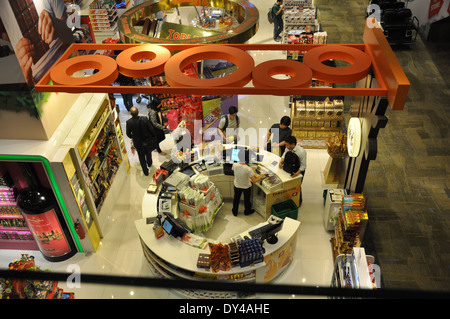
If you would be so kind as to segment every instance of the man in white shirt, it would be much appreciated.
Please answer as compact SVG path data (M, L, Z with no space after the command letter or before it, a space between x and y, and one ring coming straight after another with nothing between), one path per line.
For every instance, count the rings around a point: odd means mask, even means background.
M232 212L234 216L237 216L238 212L240 198L242 193L244 194L244 215L249 215L254 212L252 208L251 201L251 192L252 182L256 183L261 180L264 175L262 174L256 177L254 176L254 172L252 168L247 165L245 157L245 150L243 149L239 151L239 163L233 163L232 168L234 172L234 195Z
M307 152L299 145L297 145L297 141L295 137L293 136L289 136L286 140L286 149L283 155L279 164L279 168L282 168L286 154L290 151L297 155L300 161L300 166L298 171L294 172L293 171L291 177L294 177L300 174L304 176L306 169Z

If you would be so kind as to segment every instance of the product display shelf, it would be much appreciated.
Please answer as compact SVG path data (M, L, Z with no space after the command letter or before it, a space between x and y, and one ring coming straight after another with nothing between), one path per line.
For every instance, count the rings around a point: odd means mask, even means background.
M379 266L373 263L375 260L373 256L367 255L366 256L364 247L357 247L359 248L354 248L352 254L342 254L338 255L335 261L331 283L331 288L371 289L381 288L381 274Z
M356 248L361 246L368 220L368 215L366 209L366 198L361 194L351 194L349 195L343 195L342 205L337 218L335 226L335 235L331 240L334 257L342 254L349 254Z
M243 283L248 282L254 283L256 279L256 269L265 266L263 262L253 266L243 267L235 267L229 271L221 271L215 273L201 269L188 266L188 264L195 263L198 253L207 253L207 251L192 247L180 242L176 244L183 245L187 250L178 250L180 259L185 260L184 267L177 266L158 256L152 251L141 236L141 242L144 254L151 270L157 277L170 279L202 281L207 280L224 280ZM175 291L189 298L244 298L253 297L253 295L243 295L239 293L231 292L213 292L200 290L180 289L176 289ZM162 238L158 239L158 243L162 243L161 241L166 241L171 242L175 240L166 233ZM152 232L152 225L147 225L148 232ZM138 220L136 223L141 223L143 222ZM152 233L148 236L154 236Z
M89 16L92 28L94 32L109 33L114 33L117 31L118 21L118 12L115 5L113 6L104 6L94 1L89 7Z
M343 100L339 98L328 97L311 97L291 96L291 106L292 132L302 146L306 148L316 148L327 149L326 142L330 135L337 134L343 130L344 124L344 114L343 116L344 105Z
M119 180L120 185L126 176L126 172L129 166L124 164L128 164L128 158L123 156L127 151L120 146L123 139L122 131L116 120L115 111L109 100L108 95L102 94L100 99L98 108L82 137L76 143L77 147L71 149L72 156L81 175L80 181L84 189L88 190L86 193L86 198L90 203L93 208L94 216L98 217L101 225L105 214L100 214L104 210L108 211L113 204L113 199L120 190L120 186L115 186L115 179ZM86 125L86 120L81 119L80 126Z
M2 186L0 189L2 195L0 199L0 249L17 249L38 250L38 248L22 214L21 209L17 206L14 189L12 188L7 188Z
M307 33L312 34L320 30L319 17L318 18L319 11L315 5L313 0L287 0L283 2L285 7L283 17L284 29L282 33L282 43L289 43L289 35L299 35L303 33Z

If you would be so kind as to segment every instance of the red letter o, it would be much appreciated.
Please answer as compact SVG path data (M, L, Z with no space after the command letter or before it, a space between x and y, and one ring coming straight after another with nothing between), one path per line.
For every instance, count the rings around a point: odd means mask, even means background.
M357 81L365 77L368 73L371 66L371 58L364 52L355 48L341 45L327 45L314 48L308 51L303 58L303 63L310 67L313 71L313 77L325 81L332 83L348 83ZM342 60L351 64L350 66L337 68L324 65L322 62L329 59Z
M254 61L252 57L244 51L236 48L225 46L206 45L202 46L198 46L184 50L175 54L165 65L164 69L166 80L170 86L193 87L241 87L250 82L252 73L254 66ZM230 61L237 66L237 70L231 74L224 77L212 79L199 79L186 76L182 71L187 66L200 60L205 60L207 59L218 59Z
M126 76L137 78L148 77L160 74L164 71L164 65L169 59L171 55L170 51L162 46L151 44L143 44L124 50L117 56L116 61L118 65L120 73ZM140 63L135 61L137 61L142 59L150 59L150 61Z
M308 87L311 85L313 72L309 67L302 63L291 60L270 60L257 65L253 71L253 83L255 87L266 88L295 88ZM283 74L290 75L292 78L282 79L274 79L272 75Z
M50 76L54 84L72 86L87 86L92 85L101 86L105 86L109 85L117 79L118 75L117 64L113 58L103 55L87 55L83 56L77 56L61 62L56 65L51 69ZM86 69L97 69L100 71L90 76L77 78L71 76L76 72Z

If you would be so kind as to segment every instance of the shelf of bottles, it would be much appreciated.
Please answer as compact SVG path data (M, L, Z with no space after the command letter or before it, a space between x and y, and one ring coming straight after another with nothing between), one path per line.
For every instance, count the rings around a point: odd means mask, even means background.
M0 249L10 249L19 248L21 243L29 247L24 247L22 248L37 249L36 245L31 232L27 226L25 219L23 217L21 209L17 205L17 192L13 183L7 172L5 172L0 174Z
M117 128L108 107L106 107L98 120L99 125L94 127L95 137L90 140L90 148L87 148L82 159L82 163L81 168L85 178L86 183L91 192L97 212L100 212L101 208L116 174L123 159L117 137Z

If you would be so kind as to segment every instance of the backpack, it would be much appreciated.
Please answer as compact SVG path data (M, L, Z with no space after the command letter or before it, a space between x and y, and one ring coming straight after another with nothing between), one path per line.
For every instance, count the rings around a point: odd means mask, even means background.
M298 156L293 152L292 151L288 151L285 156L283 166L283 170L290 174L294 173L298 171L300 167L300 160Z
M272 6L269 10L268 14L267 12L267 17L270 24L271 22L271 25L274 21L273 7Z
M224 119L225 119L225 123L223 128L222 129L223 132L225 132L228 126L228 117L227 115L223 115ZM239 127L239 117L240 116L236 115L236 122Z

